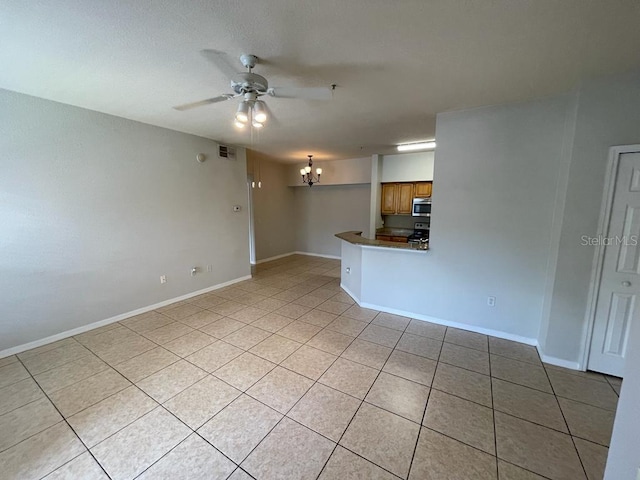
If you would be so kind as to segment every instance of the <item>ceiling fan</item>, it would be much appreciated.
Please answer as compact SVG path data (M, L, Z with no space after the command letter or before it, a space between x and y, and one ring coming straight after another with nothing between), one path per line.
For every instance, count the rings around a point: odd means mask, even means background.
M253 127L260 128L264 125L269 115L269 110L266 104L258 98L267 95L278 98L297 98L313 100L331 100L334 84L331 88L319 87L270 87L266 78L251 71L259 61L258 57L250 54L241 54L240 59L241 64L249 70L245 72L238 72L228 61L225 53L213 50L204 50L200 52L223 73L230 78L230 82L233 93L227 93L214 97L195 102L172 107L176 110L183 111L243 96L243 101L239 104L234 123L239 128L243 128L250 122Z

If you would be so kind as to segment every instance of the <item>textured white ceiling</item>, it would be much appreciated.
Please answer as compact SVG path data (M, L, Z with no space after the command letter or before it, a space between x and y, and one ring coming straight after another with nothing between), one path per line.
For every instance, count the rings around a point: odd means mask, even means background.
M432 138L436 112L483 105L525 100L570 90L585 76L622 72L640 66L640 2L636 0L323 0L308 1L292 0L128 0L93 1L89 0L1 0L0 5L0 88L7 89L252 148L284 160L301 160L310 152L318 159L348 158L389 152L396 143ZM239 132L230 124L237 104L234 100L185 112L174 111L172 106L229 92L228 80L200 56L200 49L222 50L235 59L242 53L253 53L265 61L254 70L268 78L271 86L338 86L332 101L326 102L266 98L276 118L260 133Z

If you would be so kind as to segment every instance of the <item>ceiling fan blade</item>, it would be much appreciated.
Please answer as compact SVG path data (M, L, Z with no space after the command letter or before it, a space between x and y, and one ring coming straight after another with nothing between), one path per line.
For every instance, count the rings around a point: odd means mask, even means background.
M179 111L183 111L203 106L214 103L216 103L227 100L234 97L234 95L228 94L223 94L223 95L195 102L181 105L172 107Z
M237 68L232 65L227 54L223 52L209 49L201 50L201 54L224 74L227 78L232 79L237 76L238 71Z
M268 90L268 94L277 98L296 98L314 100L332 100L332 91L330 88L320 87L275 87Z

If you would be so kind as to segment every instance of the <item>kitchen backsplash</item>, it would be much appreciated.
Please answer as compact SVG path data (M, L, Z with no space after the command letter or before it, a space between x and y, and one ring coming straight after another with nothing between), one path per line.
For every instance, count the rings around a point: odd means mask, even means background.
M387 215L383 217L384 223L384 227L391 228L400 228L413 229L415 221L425 221L419 217L415 217L408 215Z

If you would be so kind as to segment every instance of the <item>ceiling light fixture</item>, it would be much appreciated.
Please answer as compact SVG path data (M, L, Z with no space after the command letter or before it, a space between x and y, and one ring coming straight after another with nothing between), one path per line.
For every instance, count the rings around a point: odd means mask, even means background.
M249 114L250 106L249 102L243 101L239 103L236 115L235 116L236 121L244 124L248 122L249 118Z
M268 109L264 101L256 100L257 96L254 92L249 92L245 94L245 99L239 105L235 117L234 124L237 128L241 129L250 123L254 128L259 129L263 127L268 118Z
M320 183L320 177L322 173L322 168L316 168L315 173L316 173L315 177L312 172L312 166L313 164L312 159L313 155L309 154L308 157L308 165L300 170L300 175L301 173L303 183L307 184L311 187L315 183Z
M253 121L261 123L259 124L264 124L268 117L265 103L259 100L254 102L253 109Z
M397 145L397 151L411 151L420 150L435 149L436 145L436 141L429 141L425 142L411 143Z

